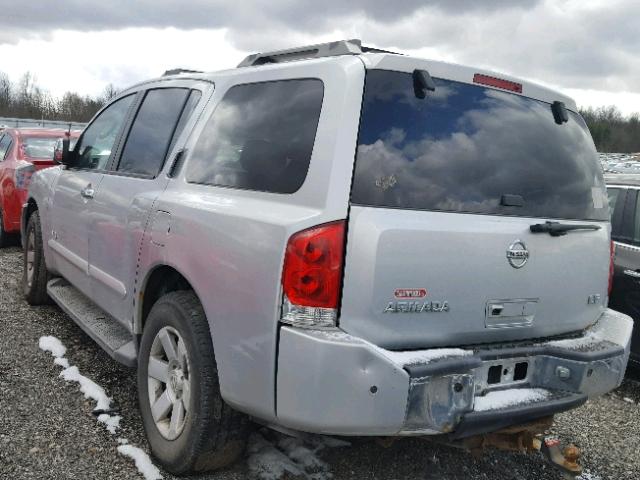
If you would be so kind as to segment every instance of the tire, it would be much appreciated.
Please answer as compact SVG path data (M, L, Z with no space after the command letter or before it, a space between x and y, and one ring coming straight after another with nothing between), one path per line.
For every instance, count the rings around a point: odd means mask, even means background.
M153 306L146 321L140 346L137 377L140 407L143 423L152 453L167 470L176 475L218 469L233 463L243 452L246 445L249 422L247 417L228 406L221 397L217 369L211 336L203 309L194 293L190 291L175 291L162 296ZM165 346L169 338L173 355L169 355ZM154 401L156 407L152 408L150 398Z
M50 275L47 269L43 251L43 243L41 225L39 212L35 211L29 218L25 234L23 253L23 276L22 280L24 297L30 305L43 305L50 304L51 300L47 293L47 284L50 279Z
M2 212L0 209L0 248L3 248L9 245L11 240L10 235L5 231L4 226L4 222Z

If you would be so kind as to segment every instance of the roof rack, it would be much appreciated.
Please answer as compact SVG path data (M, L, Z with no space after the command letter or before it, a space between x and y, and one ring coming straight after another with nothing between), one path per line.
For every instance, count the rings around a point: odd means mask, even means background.
M194 70L188 69L176 68L174 69L166 70L163 74L162 76L168 76L181 74L186 73L204 73L201 71Z
M368 51L377 52L394 53L367 47L363 47L360 39L351 39L294 48L276 51L262 53L258 53L247 56L238 66L238 68L242 67L255 66L272 63L278 63L305 59L336 56L341 55L357 55Z

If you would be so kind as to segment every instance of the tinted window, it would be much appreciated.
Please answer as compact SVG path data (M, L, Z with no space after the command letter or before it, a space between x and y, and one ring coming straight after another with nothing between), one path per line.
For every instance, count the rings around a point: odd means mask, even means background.
M3 161L10 147L12 139L11 138L8 134L5 134L0 140L0 161Z
M22 146L25 156L34 159L44 159L51 160L53 156L54 148L58 139L54 138L49 138L27 137L22 139Z
M129 95L116 101L103 110L97 118L88 126L80 140L77 159L74 168L102 170L106 168L108 162L117 137L125 121L127 113L135 95Z
M569 112L569 122L561 125L555 123L549 104L521 96L478 86L436 79L436 90L428 93L425 99L415 98L411 74L378 70L367 72L365 93L358 145L352 202L364 205L457 212L559 218L605 220L609 218L604 182L593 143L586 125L576 113ZM511 200L521 197L524 206L514 206Z
M117 170L123 172L154 177L158 174L164 163L167 151L184 105L189 93L188 89L169 88L149 90L136 116L125 144Z
M170 145L168 151L169 152L171 151L176 141L179 137L186 124L192 113L199 101L201 97L201 92L197 90L192 90L186 103L183 109Z
M621 195L622 191L620 188L607 188L608 197L608 201L611 219L612 219L612 239L619 238L621 234L620 221L622 214L622 210L624 206L624 195Z
M225 95L207 123L193 151L187 170L186 179L190 182L283 193L292 193L299 189L305 179L310 161L323 98L323 84L319 79L304 79L258 83L232 87Z
M638 195L636 199L635 212L634 218L633 241L634 245L640 245L640 195Z

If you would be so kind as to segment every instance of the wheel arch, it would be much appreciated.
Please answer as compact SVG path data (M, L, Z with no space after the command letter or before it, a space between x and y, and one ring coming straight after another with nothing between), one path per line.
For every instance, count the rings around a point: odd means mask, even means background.
M141 334L150 311L154 304L164 295L170 292L184 290L194 292L202 306L202 302L198 293L186 276L184 275L174 266L166 264L158 264L149 270L145 276L138 294L138 304L136 310L136 321L134 327L135 334Z

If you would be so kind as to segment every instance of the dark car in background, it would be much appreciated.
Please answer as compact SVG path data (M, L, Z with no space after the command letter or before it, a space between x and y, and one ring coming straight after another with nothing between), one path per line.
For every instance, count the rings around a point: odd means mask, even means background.
M26 200L29 183L34 172L55 165L54 152L57 141L67 136L75 140L79 136L79 132L60 129L44 129L38 128L28 129L6 128L0 133L0 247L5 246L12 236L19 234L22 205Z
M638 372L640 368L640 220L640 174L613 174L605 176L612 218L612 239L615 246L614 273L612 290L610 295L609 308L625 313L633 318L635 326L633 333L629 366Z

